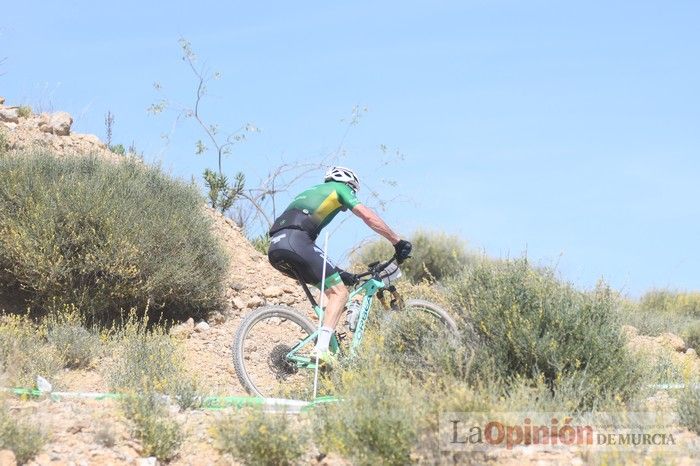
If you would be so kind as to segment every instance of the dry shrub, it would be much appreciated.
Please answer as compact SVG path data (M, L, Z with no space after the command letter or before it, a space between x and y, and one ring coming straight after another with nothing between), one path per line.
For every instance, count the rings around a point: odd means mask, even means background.
M213 427L216 447L224 453L228 453L245 464L255 466L284 466L296 464L307 450L309 436L302 422L295 422L285 413L267 413L255 408L248 408L222 418Z
M114 347L114 360L107 377L112 388L118 391L141 393L158 393L171 395L182 409L197 407L201 400L197 381L186 374L183 363L182 350L174 339L169 336L164 325L150 325L147 316L140 320L133 310L123 324L112 332L112 343Z
M161 394L151 391L133 392L124 397L121 401L121 405L126 417L132 421L132 433L141 443L143 456L154 456L162 461L168 461L177 455L184 437L180 424L168 413L166 404Z
M43 322L47 330L47 341L52 344L63 361L64 368L82 368L89 367L91 363L101 352L101 339L98 331L88 329L83 315L74 305L64 305L60 310L56 309L46 316Z
M14 452L18 464L25 464L38 453L46 442L47 438L46 434L31 421L20 419L15 415L9 413L4 405L0 404L0 450L8 449Z
M432 232L418 231L411 236L410 240L413 245L412 257L404 262L401 266L402 273L413 283L419 283L425 280L432 281L439 281L457 274L468 264L473 261L475 256L467 251L464 241L457 237L438 232ZM382 240L367 245L358 251L353 258L354 267L360 270L364 269L364 265L375 261L388 260L395 252L388 242Z
M617 305L615 296L609 288L602 284L591 292L582 292L565 283L559 281L551 270L533 268L524 259L511 261L481 261L453 280L450 285L451 294L465 321L471 321L480 338L482 349L478 351L474 365L479 371L488 368L507 380L516 377L535 379L541 377L554 391L562 380L570 380L579 386L578 398L582 407L590 407L613 396L622 399L630 399L638 392L642 374L638 362L629 354L614 310Z

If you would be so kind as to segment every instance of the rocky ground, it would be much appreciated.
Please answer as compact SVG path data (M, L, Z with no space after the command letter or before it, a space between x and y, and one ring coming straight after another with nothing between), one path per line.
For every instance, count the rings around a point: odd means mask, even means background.
M23 150L37 148L49 149L55 154L68 156L76 154L95 154L110 160L118 161L123 157L113 153L96 135L71 133L72 118L69 113L63 112L33 114L28 107L6 106L4 97L0 97L0 128L6 136L6 148L10 150Z
M689 375L692 374L700 374L700 359L695 349L691 348L687 348L683 339L676 335L671 333L664 333L655 337L640 335L637 329L631 326L623 326L623 331L628 339L628 347L634 352L645 358L663 357L667 359L672 367L680 368Z
M171 335L183 343L187 370L203 381L209 394L226 395L241 395L245 394L234 373L230 347L235 332L242 318L250 311L264 304L282 304L303 309L311 316L305 296L297 284L272 268L264 256L254 249L233 221L207 208L207 212L212 218L212 230L221 240L232 258L226 293L226 307L222 313L213 315L205 322L191 320L172 328ZM49 399L27 400L8 398L7 402L11 412L24 419L32 419L49 433L49 441L30 465L90 465L155 464L154 459L142 458L140 444L130 436L127 422L113 401L81 399L54 401ZM71 133L72 118L67 113L28 115L17 107L6 106L0 97L0 127L10 150L46 146L63 155L97 154L118 162L124 157L114 153L95 136ZM172 463L176 465L212 465L235 464L232 458L220 454L213 448L210 427L212 421L227 411L197 410L174 414L183 426L187 436L179 455ZM683 342L674 335L669 334L654 338L639 335L633 327L625 328L632 350L650 354L662 352L696 373L700 373L700 361L693 350L686 350ZM492 457L484 457L485 462L504 464L582 464L585 460L571 452L552 451L546 452L521 449ZM55 382L62 390L103 392L108 389L98 361L92 370L73 370L62 373ZM649 401L665 409L673 409L665 392L661 392ZM0 454L0 466L15 464L10 453L3 450ZM320 464L346 464L341 458L324 458ZM314 452L309 452L304 461L319 464ZM697 464L693 458L678 458L677 464ZM680 430L678 435L692 435Z

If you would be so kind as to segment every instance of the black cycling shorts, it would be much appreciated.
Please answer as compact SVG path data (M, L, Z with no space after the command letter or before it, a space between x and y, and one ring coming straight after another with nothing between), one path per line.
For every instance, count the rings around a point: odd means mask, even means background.
M293 271L294 268L304 282L315 286L320 289L324 264L323 251L316 246L310 234L303 230L287 228L279 231L272 235L268 255L270 263L278 270L289 277L297 279ZM326 276L324 289L328 289L343 282L339 273L343 271L327 260L326 265Z

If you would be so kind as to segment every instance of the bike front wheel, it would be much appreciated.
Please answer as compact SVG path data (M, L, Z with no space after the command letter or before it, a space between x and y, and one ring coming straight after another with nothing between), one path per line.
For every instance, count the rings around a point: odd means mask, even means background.
M288 398L304 400L312 397L314 371L299 365L295 361L288 358L289 353L312 335L315 329L310 320L295 310L284 306L266 306L251 312L241 323L233 340L232 353L235 371L241 383L248 393L255 396L279 398ZM309 357L316 340L309 340L296 351L295 355L301 358Z
M409 299L404 303L404 308L400 311L408 316L408 318L414 319L425 320L426 325L440 327L450 336L459 337L459 330L457 324L447 311L438 305L429 301L418 299Z
M463 347L460 343L460 331L456 323L446 310L434 303L418 299L408 299L402 307L394 311L389 311L387 317L382 325L382 331L385 351L388 358L402 368L409 371L422 373L437 372L454 364L449 360Z

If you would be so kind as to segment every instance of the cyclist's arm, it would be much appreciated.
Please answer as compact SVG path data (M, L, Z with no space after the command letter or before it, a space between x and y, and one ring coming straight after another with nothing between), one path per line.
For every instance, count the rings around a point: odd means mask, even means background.
M371 229L385 238L393 244L396 244L401 238L371 209L361 204L359 204L352 208L352 212L366 223Z

